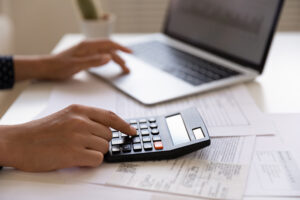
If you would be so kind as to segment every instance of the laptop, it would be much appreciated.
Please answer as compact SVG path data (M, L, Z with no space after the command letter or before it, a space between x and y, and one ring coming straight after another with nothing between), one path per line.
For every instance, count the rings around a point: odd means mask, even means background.
M133 50L133 54L118 53L123 57L131 71L129 75L122 75L121 70L115 63L111 62L107 66L90 69L90 72L103 78L122 91L145 105L150 105L214 89L252 80L262 73L283 4L283 0L170 0L164 26L162 33L150 34L127 41L117 41Z

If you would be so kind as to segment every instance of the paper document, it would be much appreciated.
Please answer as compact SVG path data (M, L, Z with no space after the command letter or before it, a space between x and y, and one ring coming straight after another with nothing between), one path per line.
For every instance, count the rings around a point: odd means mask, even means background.
M246 194L248 196L296 196L300 197L300 169L289 151L257 151L255 153L248 186Z
M293 121L298 124L290 123L294 120L290 120L286 125L290 126L280 131L278 136L266 137L261 136L256 138L256 146L253 161L251 167L247 186L246 195L249 196L266 196L289 197L300 197L300 171L299 164L296 159L297 152L292 151L290 148L292 142L288 142L289 146L284 143L285 138L289 138L292 134L284 132L290 129L294 128L294 132L299 132L300 128L299 122ZM280 125L283 129L284 125L283 123L286 119L283 114L282 117L278 117L278 123L275 125ZM293 137L295 145L299 141L297 137ZM298 150L299 153L299 147Z
M72 80L57 85L52 92L47 109L38 116L41 117L64 108L69 105L74 104L80 104L104 108L115 112L124 118L153 116L176 112L193 106L197 107L207 125L211 137L212 136L266 135L275 133L272 122L265 117L257 107L244 85L235 86L225 89L197 95L152 106L144 106L131 98L118 91L111 86L97 78L86 73L80 73Z
M158 191L169 193L173 193L191 196L225 199L241 199L243 194L245 183L245 177L247 176L248 170L247 166L221 163L217 163L205 161L179 159L175 161L166 161L146 163L137 162L135 163L121 163L118 168L109 180L108 184Z
M164 192L199 197L222 199L242 199L247 181L248 172L255 142L255 136L250 137L240 137L218 138L213 138L211 146L207 148L177 159L164 161L140 162L120 163L106 183L112 185Z
M267 116L274 121L279 134L275 137L256 137L256 147L254 157L249 176L246 193L247 196L270 196L283 198L284 197L300 197L300 150L299 146L300 134L300 114L272 114Z

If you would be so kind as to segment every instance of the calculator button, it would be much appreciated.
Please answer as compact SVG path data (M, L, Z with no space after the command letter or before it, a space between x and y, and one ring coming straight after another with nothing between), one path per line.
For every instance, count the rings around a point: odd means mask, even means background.
M156 150L160 150L163 149L163 145L161 141L157 142L154 142L154 147Z
M149 127L153 129L158 127L156 123L152 123L149 125L151 126Z
M151 140L152 139L148 136L143 136L145 137L142 137L143 142L150 142Z
M118 138L119 136L119 132L113 132L112 135L113 138Z
M120 149L119 145L114 145L116 146L112 146L111 149L112 153L120 153Z
M141 151L142 150L142 146L139 142L139 144L133 144L133 150L136 151Z
M142 123L147 123L147 120L145 119L140 119L139 122Z
M151 132L154 136L155 135L159 134L159 133L158 129L152 129Z
M124 144L125 141L124 138L114 138L113 140L112 138L111 144L113 145L117 145Z
M137 124L132 124L131 126L135 128L135 129L139 129L138 128Z
M155 118L151 118L150 117L149 122L152 123L156 122L156 119Z
M129 123L132 124L137 124L137 120L130 120Z
M121 137L127 137L129 135L122 133L121 132Z
M156 141L161 141L161 139L159 135L154 135L152 139L153 139L154 143Z
M140 124L140 129L148 129L148 126L145 124Z
M137 136L138 137L133 137L133 138L132 142L135 143L140 143L141 141L141 139Z
M144 136L145 135L149 135L150 133L148 129L143 129L145 130L141 130L141 134Z
M122 146L122 151L125 152L131 152L131 144L126 144Z
M148 142L143 144L145 150L152 150L152 146L151 142Z
M131 136L126 136L128 137L123 137L124 139L124 144L131 144L132 142Z

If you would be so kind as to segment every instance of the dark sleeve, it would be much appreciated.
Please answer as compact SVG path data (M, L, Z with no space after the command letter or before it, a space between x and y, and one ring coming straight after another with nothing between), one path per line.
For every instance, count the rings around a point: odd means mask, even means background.
M5 89L12 88L14 84L15 80L14 67L13 58L10 56L0 56L0 89Z

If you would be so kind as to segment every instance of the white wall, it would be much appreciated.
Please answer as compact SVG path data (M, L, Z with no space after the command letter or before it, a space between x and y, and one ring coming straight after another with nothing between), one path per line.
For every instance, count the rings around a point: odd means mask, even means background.
M48 53L65 33L76 32L80 32L78 11L74 0L6 0L10 2L11 16L15 24L15 47L16 53L23 54L37 54ZM103 3L104 7L117 15L118 19L116 28L116 32L155 32L160 31L163 22L163 18L168 0L104 0Z
M23 54L32 54L49 53L54 46L65 33L74 32L81 32L78 23L78 13L74 6L74 0L3 0L10 4L11 15L15 26L15 47L16 53ZM160 30L163 22L163 17L169 0L102 0L105 8L118 15L119 19L117 23L116 32L154 32ZM280 25L280 30L300 30L300 0L286 0L286 5Z
M77 23L76 13L72 4L74 2L71 0L9 0L11 8L11 16L14 22L15 30L15 47L16 53L23 54L35 54L48 53L55 45L64 34L70 32L78 32L79 30Z

